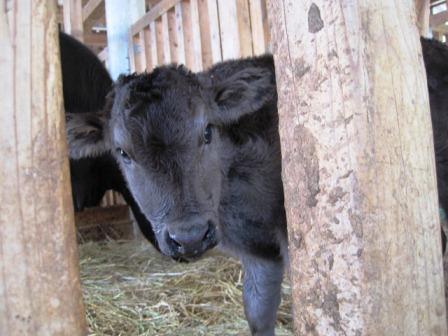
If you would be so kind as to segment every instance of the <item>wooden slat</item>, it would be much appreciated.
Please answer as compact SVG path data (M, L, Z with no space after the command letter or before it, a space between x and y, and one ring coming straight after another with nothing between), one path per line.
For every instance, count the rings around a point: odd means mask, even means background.
M193 62L191 70L196 71L194 72L201 71L203 68L202 50L201 43L201 37L200 26L199 11L198 0L190 0L191 20L192 51L194 55Z
M136 71L140 73L145 71L147 67L146 60L146 52L144 44L145 42L144 30L140 32L139 32L138 36L135 40L134 47L134 51L136 59L138 60L136 66Z
M152 22L158 18L164 13L173 7L182 0L163 0L156 5L140 19L131 27L131 32L134 36L136 34L152 23Z
M195 54L194 56L192 37L192 33L191 10L191 6L190 1L182 1L180 4L180 9L182 17L182 24L184 37L185 59L185 63L187 67L191 69L193 68L194 60Z
M210 46L212 62L213 63L221 62L222 60L221 39L220 34L219 21L217 0L203 0L206 2L208 22L208 29L210 36Z
M444 11L437 14L433 15L430 16L430 27L432 27L436 28L441 25L448 21L448 11Z
M89 17L100 5L104 5L104 0L90 0L83 6L82 11L82 20L85 21L89 18Z
M208 0L198 0L199 10L199 16L200 28L201 42L203 65L203 67L206 68L210 67L213 63L213 59L211 45L211 39L210 28L211 28L209 15L208 10Z
M132 73L136 71L137 64L136 63L136 57L134 51L134 43L135 37L133 36L129 36L128 43L129 43L128 50L129 60L130 72L132 72Z
M182 64L186 65L186 60L185 39L184 28L182 10L182 5L183 4L179 3L175 5L175 24L176 22L175 28L176 32L177 50L177 63Z
M157 35L156 26L155 22L151 22L150 26L149 27L150 32L151 50L151 64L152 68L154 68L161 64L162 59L159 60L159 53L158 51L159 47L157 44Z
M163 49L164 63L169 65L172 61L171 60L171 52L170 48L171 46L169 28L168 15L166 11L162 16L161 22L162 26L162 39Z
M107 47L105 48L97 55L100 60L104 63L107 63L108 54L108 50Z
M268 50L268 33L267 20L266 5L265 0L249 0L251 21L252 37L252 42L254 55L260 55L266 53Z
M88 208L80 212L75 213L75 224L78 229L83 229L96 226L105 225L110 225L120 223L126 223L130 221L129 209L127 205L111 205L113 206L103 207Z
M162 21L160 17L155 22L156 41L157 45L157 50L159 65L165 64L164 48L163 33Z
M178 63L178 38L176 28L176 14L174 8L173 8L166 13L168 21L168 30L170 46L169 45L171 61L173 63Z
M64 0L64 31L78 39L79 41L83 41L83 27L82 4L82 0Z
M240 44L240 53L241 57L249 57L253 55L252 38L251 25L251 21L248 0L236 0L237 8L238 25Z
M239 35L238 24L238 18L237 11L236 0L218 0L218 5L220 25L221 43L223 60L234 59L239 58L241 54Z
M150 32L149 27L145 27L143 31L144 39L144 45L146 60L146 71L150 71L153 67L152 59L151 40L151 36Z
M83 43L89 46L101 47L105 47L107 44L107 37L106 33L102 33L84 32L83 39L84 37Z

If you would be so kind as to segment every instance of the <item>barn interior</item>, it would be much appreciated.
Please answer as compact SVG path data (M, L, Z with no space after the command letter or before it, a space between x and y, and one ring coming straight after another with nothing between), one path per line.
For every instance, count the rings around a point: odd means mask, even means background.
M250 335L242 304L242 270L239 261L214 251L194 263L179 262L163 256L152 247L141 233L130 208L119 193L108 190L97 207L89 207L74 213L79 255L80 275L85 314L90 335ZM163 64L182 63L195 72L205 70L214 64L229 59L253 56L273 51L266 0L130 0L125 2L117 0L57 0L57 19L60 30L76 38L92 50L115 78L119 73L148 72ZM427 16L428 36L448 44L448 1L444 0L416 1L428 5L428 10L421 10ZM282 287L282 303L277 316L276 336L293 335L292 285L287 275ZM434 330L435 335L444 334L439 330ZM14 1L6 1L7 7ZM438 312L439 317L445 314Z
M81 277L87 319L91 335L249 335L242 304L242 272L240 264L232 258L212 252L204 258L194 263L179 263L160 255L145 239L132 219L132 213L119 193L108 190L98 206L75 213L80 253ZM201 71L222 60L261 54L269 50L269 39L265 1L193 1L151 0L147 1L130 1L129 7L134 6L136 10L128 27L129 45L121 43L120 48L126 48L129 60L118 60L125 72L137 72L150 71L158 65L182 62L195 71ZM61 29L80 40L98 55L99 59L108 67L110 63L107 30L106 9L107 1L76 1L59 1L59 22ZM277 335L292 335L291 295L289 281L285 280L283 287L283 303L280 309Z
M248 334L241 301L242 273L240 265L233 259L214 253L193 264L176 263L162 256L148 244L133 221L132 213L119 193L108 190L98 207L85 209L75 214L81 261L81 277L87 316L90 332L95 335L168 335L180 333L184 335L239 335ZM120 60L122 69L129 67L129 72L148 72L160 65L174 63L185 64L194 71L205 70L215 63L228 59L258 55L271 51L270 40L265 0L222 1L190 0L138 0L129 2L128 45L112 40L127 51L130 61ZM108 68L109 62L108 34L108 26L106 18L106 0L59 0L59 23L62 30L77 38L90 48ZM444 0L432 0L430 6L429 25L432 37L444 43L448 43L448 2ZM291 289L287 278L283 286L283 302L279 312L277 335L292 335ZM112 13L109 20L117 20Z

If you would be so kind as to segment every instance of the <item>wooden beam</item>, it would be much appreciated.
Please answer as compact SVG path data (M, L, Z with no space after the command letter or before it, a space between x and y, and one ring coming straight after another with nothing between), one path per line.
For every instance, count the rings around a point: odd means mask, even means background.
M182 4L178 2L175 6L175 24L176 30L177 52L177 63L182 64L186 65L186 59L185 38L184 27L182 11Z
M82 42L83 40L83 25L82 4L82 0L64 0L63 10L64 16L64 31L69 34L73 36L77 39Z
M441 25L444 25L448 20L448 11L444 11L434 15L431 15L429 19L429 23L430 27L432 27L436 28Z
M164 13L173 7L182 0L163 0L157 4L148 12L136 22L132 25L131 29L131 33L133 36L150 24Z
M241 57L248 57L253 56L252 36L251 25L251 20L248 0L236 0L237 11L238 27L240 43L240 53Z
M269 30L267 25L267 21L266 4L265 0L249 0L252 35L252 39L253 49L254 55L260 55L268 52Z
M101 61L102 62L106 64L107 64L108 54L107 56L108 52L107 46L106 48L105 48L97 55L98 57Z
M413 2L396 0L358 1L354 7L344 0L325 1L305 0L267 0L276 71L285 202L288 222L289 249L295 330L297 335L447 335L439 217L432 132L427 86L420 42L415 23L415 8Z
M241 57L240 38L239 34L238 21L237 5L236 0L217 0L218 4L220 27L222 56L223 60L234 59Z
M130 218L129 209L128 205L112 205L114 206L102 207L98 207L85 209L84 211L75 213L75 221L77 229L84 229L99 226L105 225L126 224L131 222Z
M82 11L82 16L83 22L87 20L90 16L100 5L104 6L104 0L90 0L83 6Z
M75 233L63 110L61 77L56 5L56 1L32 0L11 1L13 20L7 20L4 3L0 8L0 89L4 95L0 102L0 155L9 159L0 161L0 335L16 336L21 335L72 335L79 336L87 334L79 277L79 264Z
M222 61L222 57L221 42L219 22L218 9L217 0L203 0L206 2L208 23L208 29L210 36L210 46L212 62L214 64ZM209 66L206 63L205 66Z

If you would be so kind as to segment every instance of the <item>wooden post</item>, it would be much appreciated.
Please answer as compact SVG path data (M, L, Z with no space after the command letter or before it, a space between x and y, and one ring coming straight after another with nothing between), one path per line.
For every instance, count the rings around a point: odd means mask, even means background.
M83 25L82 4L82 0L64 0L63 4L64 26L64 31L69 34L73 36L77 39L82 42L84 37L83 36Z
M0 89L3 95L0 101L0 128L0 184L0 319L0 335L14 336L19 335L41 336L46 335L85 335L86 329L79 278L78 259L68 165L62 99L60 60L58 43L56 1L38 0L17 0L10 3L9 13L6 13L4 0L0 9Z
M296 335L447 335L442 272L442 262L434 156L426 79L417 28L414 21L415 11L413 2L385 0L362 0L355 2L343 0L268 0L268 14L276 66L283 162L283 176L288 223L290 256Z
M415 0L416 16L417 22L417 26L419 30L420 35L424 37L429 37L430 33L429 27L430 7L430 0Z

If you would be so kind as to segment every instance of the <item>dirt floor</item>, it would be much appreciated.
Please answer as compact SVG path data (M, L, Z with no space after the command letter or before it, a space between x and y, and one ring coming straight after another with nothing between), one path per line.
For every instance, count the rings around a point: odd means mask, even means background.
M244 317L242 302L242 273L240 265L236 260L214 253L194 263L178 263L157 253L148 243L140 241L111 241L99 243L85 243L80 245L81 277L90 335L142 335L211 336L250 335L247 323ZM278 317L277 336L292 335L291 295L289 285L286 280L283 286L283 298Z

